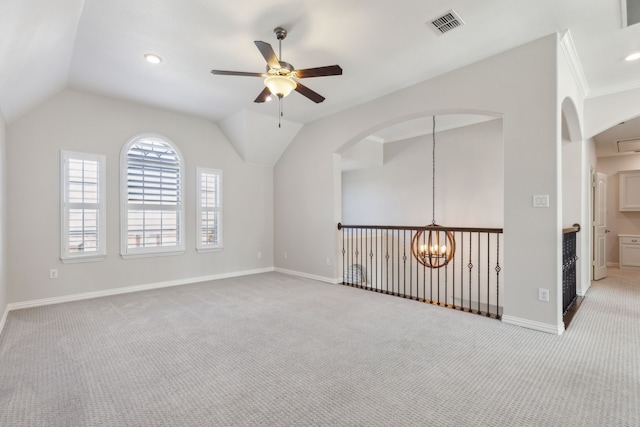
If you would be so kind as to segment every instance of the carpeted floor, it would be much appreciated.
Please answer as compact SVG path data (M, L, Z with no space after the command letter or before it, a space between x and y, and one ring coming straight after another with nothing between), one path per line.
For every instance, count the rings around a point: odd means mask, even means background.
M593 285L566 333L556 336L503 324L496 320L385 295L273 273L242 277L10 312L0 342L0 426L348 426L560 426L640 426L640 282L637 275L611 269L609 278Z

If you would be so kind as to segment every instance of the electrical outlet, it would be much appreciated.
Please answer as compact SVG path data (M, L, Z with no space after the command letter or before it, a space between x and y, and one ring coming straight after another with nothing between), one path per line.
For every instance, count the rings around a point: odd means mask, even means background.
M50 269L50 273L49 278L52 279L57 279L58 277L58 270L56 269Z
M548 302L549 300L549 289L539 288L539 300Z
M257 252L257 258L260 259L262 258L262 254L259 250L259 252Z

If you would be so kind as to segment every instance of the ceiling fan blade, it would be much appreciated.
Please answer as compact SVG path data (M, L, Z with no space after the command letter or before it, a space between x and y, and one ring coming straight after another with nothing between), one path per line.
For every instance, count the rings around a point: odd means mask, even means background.
M263 73L243 72L233 71L215 70L211 70L211 73L215 75L219 75L240 76L248 76L259 77L263 77L266 75Z
M270 68L274 68L276 69L280 68L280 64L276 55L271 45L268 43L260 41L254 41L255 44L261 53Z
M324 101L325 99L324 97L314 91L303 85L298 82L295 89L297 92L308 98L316 103L320 103Z
M296 70L296 74L298 78L303 78L316 77L327 76L342 75L343 71L339 65L331 65L333 66L328 66Z
M271 94L270 90L266 87L265 87L254 101L256 103L264 103Z

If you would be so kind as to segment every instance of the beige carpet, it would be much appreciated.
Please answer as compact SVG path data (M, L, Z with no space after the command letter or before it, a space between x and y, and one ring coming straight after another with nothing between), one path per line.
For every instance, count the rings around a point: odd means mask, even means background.
M567 331L560 337L504 324L497 320L339 285L330 285L275 273L257 275L10 312L0 342L0 426L311 426L398 426L488 425L493 426L640 426L640 282L637 275L612 270L610 278L593 285Z

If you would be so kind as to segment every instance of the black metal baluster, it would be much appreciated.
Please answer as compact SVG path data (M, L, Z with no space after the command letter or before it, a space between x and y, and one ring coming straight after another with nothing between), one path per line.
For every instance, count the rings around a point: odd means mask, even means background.
M441 269L439 268L435 270L437 270L437 305L440 306L441 304L441 300L440 291L441 283L440 279L441 275Z
M444 307L448 307L448 274L449 266L447 263L444 267Z
M410 291L410 298L414 300L413 291L413 258L412 254L410 254L409 259L409 263L410 279L409 283ZM409 229L409 242L413 242L413 234ZM417 283L417 273L416 275L416 285Z
M480 232L477 233L478 239L478 255L477 284L478 290L477 294L478 298L478 309L477 314L481 314L481 285L480 281L481 277L481 253L480 249L481 245L481 239L480 241L481 236Z
M395 292L395 282L396 284L395 275L395 264L393 263L397 262L396 259L394 251L395 247L395 241L397 233L397 230L394 230L393 234L392 245L392 251L391 255L392 263L392 289L391 294L393 295Z
M346 234L346 230L342 229L341 228L342 244L342 282L345 283L346 265L347 260L346 257L346 249L347 245Z
M486 232L487 236L487 311L486 316L489 317L491 312L490 307L490 282L491 284L490 275L490 234Z
M426 267L423 263L422 265L423 279L423 298L424 302L427 302L428 300L426 296ZM425 237L425 233L423 233L422 236L422 242L424 245ZM419 242L417 242L418 246L418 248L420 247Z
M456 282L455 277L455 270L456 254L455 251L452 260L452 264L451 268L452 274L452 308L455 309L456 307L455 298L456 294L455 289ZM456 239L456 232L453 233L454 237L454 242Z
M500 276L502 268L500 264L502 229L454 228L443 230L439 227L438 232L451 232L456 243L456 248L449 262L439 267L430 267L418 260L418 253L413 254L414 238L418 232L424 231L424 227L360 226L344 226L338 223L338 228L342 233L342 283L352 286L431 303L450 308L458 309L492 317L491 286L496 286L495 295L495 318L501 318L500 307ZM577 275L576 271L575 234L567 236L566 260L563 264L566 294L567 301L572 301L576 294L575 285ZM421 240L415 242L417 247L426 246L427 233L423 233ZM477 280L477 305L473 303L474 280ZM468 238L468 262L465 269L465 247ZM426 292L427 270L429 270L429 297ZM481 266L486 255L487 273L483 272ZM496 261L491 260L491 252L495 243ZM486 292L482 291L482 278L487 279ZM464 297L465 289L465 280L467 280L468 296ZM495 278L490 270L494 264ZM420 279L422 279L422 295L420 291ZM482 296L486 296L486 304L482 302ZM486 305L486 311L482 312L482 307ZM486 236L486 245L482 239ZM478 236L475 240L472 233ZM410 239L411 245L407 247Z
M407 298L406 289L406 259L407 261L406 252L406 230L403 230L403 283L403 289L402 294L403 298Z
M373 254L375 273L375 286L378 291L378 292L382 292L382 287L380 286L378 277L379 271L378 247L379 240L378 235L378 229L375 229L374 244L374 256Z
M365 268L364 282L367 289L372 289L368 282L371 278L370 271L371 273L368 256L369 250L369 235L370 229L366 228L364 231L365 236L364 239L364 252L363 252Z
M472 243L473 237L471 233L470 232L469 239L469 261L468 265L469 275L469 306L468 311L472 313L472 271L473 267L472 260Z
M386 267L385 271L386 275L386 281L385 286L387 295L389 292L389 257L390 259L389 250L389 232L387 232L385 237L386 247L385 255Z
M429 268L430 282L430 303L432 304L434 303L433 292L433 285L434 279L433 281L434 270L433 268Z
M362 243L361 236L362 232L361 229L357 229L356 232L356 242L355 255L355 265L360 265L361 267L361 262L359 256L361 252L361 247ZM361 278L362 280L362 274L360 274L360 282L355 286L360 287L362 286Z
M500 280L499 282L501 268L499 263L500 257L500 234L496 234L496 265L495 269L496 273L496 320L501 318L499 307L499 297L500 295L499 290Z
M460 309L464 311L464 239L465 233L461 231L460 254Z

